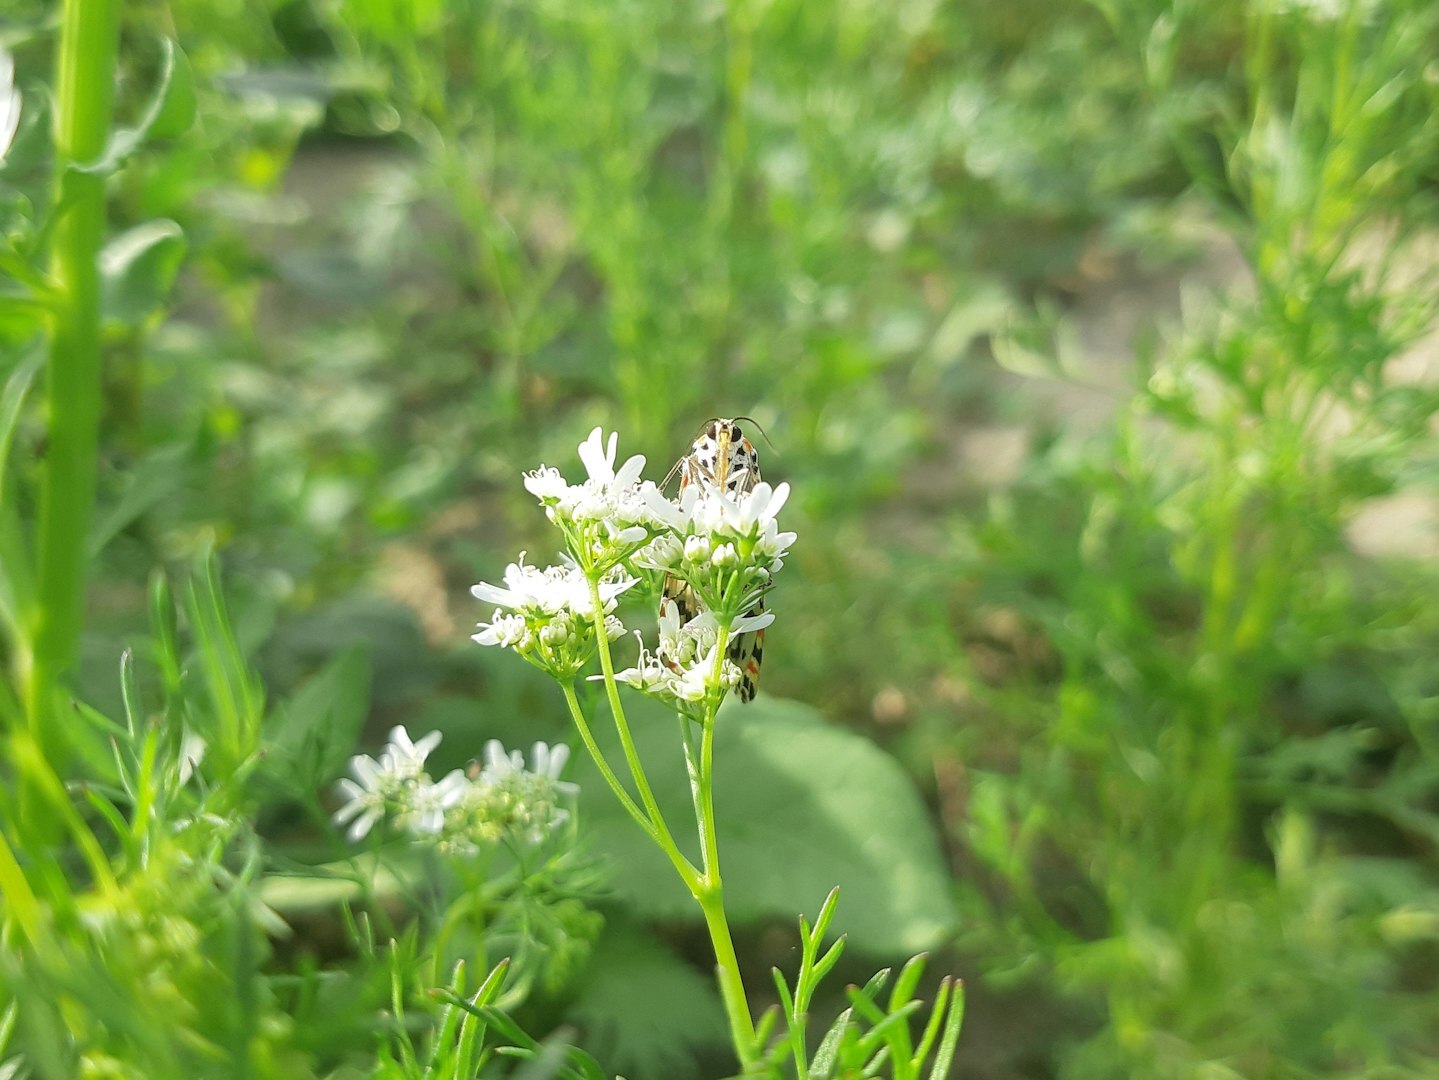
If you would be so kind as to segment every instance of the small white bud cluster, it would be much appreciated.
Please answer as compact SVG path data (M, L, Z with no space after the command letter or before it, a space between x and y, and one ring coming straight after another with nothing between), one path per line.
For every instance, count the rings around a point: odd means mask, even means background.
M604 439L602 429L597 427L577 450L587 472L587 479L579 484L570 484L555 468L544 466L524 475L524 485L544 505L547 515L565 534L568 548L580 567L601 573L621 564L660 533L664 524L655 518L645 493L656 489L652 483L638 480L646 460L641 454L630 457L616 470L617 432Z
M754 608L782 565L797 534L779 531L776 516L789 497L789 485L782 483L774 488L762 481L745 493L731 493L712 486L687 488L676 504L658 495L649 496L653 513L667 524L670 531L645 547L634 560L638 566L663 571L687 583L701 604L723 622L744 616Z
M594 654L594 598L587 578L577 565L567 564L540 569L525 563L523 554L505 570L503 587L481 582L471 589L476 598L498 605L489 623L481 623L472 638L479 644L511 648L531 662L561 679L575 678ZM613 641L625 633L624 627L612 613L618 596L638 582L618 568L607 572L599 586L606 636Z

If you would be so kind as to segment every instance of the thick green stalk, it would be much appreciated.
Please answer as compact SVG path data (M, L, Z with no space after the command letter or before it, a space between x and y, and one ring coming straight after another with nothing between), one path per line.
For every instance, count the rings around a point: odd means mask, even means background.
M660 811L636 751L618 691L613 662L604 625L603 605L597 580L592 578L590 584L595 611L594 624L608 698L627 762L652 827L645 829L670 859L702 911L716 956L718 978L736 1052L746 1071L758 1060L757 1038L723 904L713 804L713 731L718 702L713 696L706 709L700 762L692 773L697 821L701 839L703 871L696 870L678 849ZM609 784L637 822L646 827L641 813L606 765L591 736L571 686L565 691L582 738ZM728 630L722 628L718 650L717 673L722 667Z
M119 0L64 0L57 63L55 147L57 220L53 233L50 268L54 289L48 370L49 439L40 495L38 534L39 588L32 624L33 662L25 692L30 727L47 755L54 755L62 743L50 714L59 679L74 660L83 619L87 540L95 491L101 390L100 310L101 287L98 257L105 235L105 178L71 169L99 159L109 136L117 54Z
M759 1051L756 1034L723 904L722 890L717 881L695 895L702 909L715 953L717 975L733 1042L743 1070L748 1073L758 1060Z

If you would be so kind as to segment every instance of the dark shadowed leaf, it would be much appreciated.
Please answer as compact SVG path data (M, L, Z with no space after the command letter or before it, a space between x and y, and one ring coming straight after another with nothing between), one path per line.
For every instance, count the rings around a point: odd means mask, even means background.
M721 1003L712 982L646 935L624 924L610 925L597 945L590 968L590 977L574 1006L570 1018L587 1033L587 1043L601 1058L626 1075L680 1077L692 1075L696 1050L726 1043L726 1030Z
M265 735L270 750L269 765L276 777L296 791L310 791L338 778L345 760L353 751L368 711L371 671L368 649L358 645L345 649L267 720Z

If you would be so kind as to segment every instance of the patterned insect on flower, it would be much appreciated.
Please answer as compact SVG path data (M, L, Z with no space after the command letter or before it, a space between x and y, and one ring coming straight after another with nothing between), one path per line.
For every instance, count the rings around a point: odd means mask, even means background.
M748 494L761 479L756 449L736 421L741 418L711 418L692 443L689 452L678 461L664 481L663 488L678 474L681 493L692 485L716 488L735 495ZM741 672L737 691L742 702L749 702L756 695L763 654L764 629L734 635L728 646L728 657ZM660 611L665 616L670 604L675 605L681 626L701 613L702 606L692 587L677 577L669 576L664 583ZM765 610L761 599L748 614L759 615Z

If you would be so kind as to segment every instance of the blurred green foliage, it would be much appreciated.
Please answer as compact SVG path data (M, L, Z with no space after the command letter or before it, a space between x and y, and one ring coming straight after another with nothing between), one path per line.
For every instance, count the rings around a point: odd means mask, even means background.
M247 1060L256 1075L417 1076L474 1065L481 1046L454 1004L501 955L516 956L503 1001L563 1059L570 1037L631 1079L721 1074L723 1033L702 947L597 803L583 812L612 883L569 863L543 882L496 878L495 925L444 923L465 883L342 860L324 789L363 730L440 728L455 766L493 735L513 744L567 736L544 681L467 645L468 585L545 539L514 474L541 461L565 466L584 431L606 421L663 471L705 416L748 413L762 425L764 475L793 483L800 539L766 645L765 690L821 710L763 701L735 721L731 822L746 969L794 965L766 931L788 886L811 908L831 880L869 874L842 903L854 955L882 956L928 935L970 989L959 1069L980 1077L1424 1077L1439 1054L1439 783L1434 438L1435 12L1424 0L981 2L443 3L438 0L169 0L124 12L118 124L154 134L110 180L106 363L92 578L72 737L86 769L42 784L66 846L7 798L2 838L50 890L28 901L0 850L7 916L54 908L49 950L0 950L8 1000L71 1003L0 1013L0 1066L13 1051L39 1076L74 1076L70 1039L93 1048L87 1075L223 1075L221 1061ZM55 27L46 3L17 2L4 34L27 98L20 132L0 175L8 275L45 246L47 86ZM44 455L44 410L20 406L34 371L35 318L7 282L0 304L6 574ZM184 756L143 719L170 709L209 729L204 792L177 787ZM792 856L765 844L786 797L814 846ZM172 614L142 586L157 563L192 585ZM191 1038L172 1042L134 1018L163 1011ZM3 779L38 768L18 736ZM1417 505L1424 531L1406 546L1401 512ZM23 729L8 687L0 707L10 733ZM790 776L795 746L822 762ZM165 778L141 800L135 770ZM192 95L195 124L166 127ZM223 551L228 593L204 558Z

